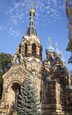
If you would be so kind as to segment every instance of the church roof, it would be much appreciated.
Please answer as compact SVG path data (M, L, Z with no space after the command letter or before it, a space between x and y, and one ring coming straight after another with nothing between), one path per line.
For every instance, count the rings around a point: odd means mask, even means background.
M61 61L64 63L66 63L66 61L64 57L61 57Z
M35 15L34 4L32 4L32 7L30 11L29 12L30 17L29 20L29 24L27 30L26 35L30 36L33 35L37 36L36 27L35 26L34 17Z
M50 45L49 44L47 51L50 52L54 52L54 48Z
M61 54L61 51L59 49L55 49L55 53L57 54Z

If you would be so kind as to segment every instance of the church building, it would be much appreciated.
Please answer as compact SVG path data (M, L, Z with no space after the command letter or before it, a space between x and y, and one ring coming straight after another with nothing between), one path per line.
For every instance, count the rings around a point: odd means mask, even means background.
M56 43L56 47L54 49L51 45L50 41L49 39L48 47L46 50L46 59L44 60L42 60L42 45L40 41L40 39L37 33L35 24L34 20L35 12L33 4L29 13L29 23L26 34L22 37L22 40L18 47L16 52L13 57L12 62L12 64L10 68L3 76L3 91L0 108L0 115L13 115L15 108L16 94L18 90L20 93L21 85L23 82L27 77L31 77L32 78L37 91L36 94L37 94L39 98L41 111L42 115L71 115L72 113L72 88L71 84L70 73L69 73L65 63L65 59L62 56L61 52Z

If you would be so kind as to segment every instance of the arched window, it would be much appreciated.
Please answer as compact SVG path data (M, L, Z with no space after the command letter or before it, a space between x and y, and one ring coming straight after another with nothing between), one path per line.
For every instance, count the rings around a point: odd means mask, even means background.
M34 42L32 45L32 53L35 57L36 55L36 44Z
M27 54L27 43L25 43L25 57Z

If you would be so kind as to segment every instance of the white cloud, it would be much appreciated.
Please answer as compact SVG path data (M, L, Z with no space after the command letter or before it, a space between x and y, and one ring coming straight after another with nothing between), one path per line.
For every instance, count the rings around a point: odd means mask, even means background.
M54 15L54 18L59 12L59 16L62 18L61 16L65 7L65 2L64 4L65 0L62 1L58 0L45 0L47 1L43 0L37 0L39 1L35 0L35 2L36 8L35 6L36 9L38 18L36 18L38 21L39 17L44 17L44 14L47 14L48 17L48 13L50 18ZM14 2L13 6L11 7L9 7L9 11L7 11L7 13L9 17L12 22L12 23L17 24L18 21L21 21L25 19L28 15L29 14L27 14L29 9L31 5L32 0L30 3L30 0L27 1L27 0L22 1L24 0L18 2ZM42 19L46 20L43 18L42 18Z
M6 26L2 26L0 27L0 31L4 30L4 29L8 28L9 32L9 33L9 34L13 35L14 33L16 36L16 33L19 37L19 32L18 32L14 29L14 25L18 26L21 23L25 23L26 21L27 18L28 20L28 12L31 7L32 0L17 0L19 1L13 0L3 0L3 1L1 0L0 5L0 12L1 12L8 18L7 23L7 25ZM65 0L35 0L34 3L35 1L36 16L36 23L43 22L44 25L46 21L46 25L47 24L54 22L57 22L55 21L59 20L63 18L62 14L63 15L65 8ZM12 33L10 33L11 32L12 30Z
M9 35L14 36L16 38L20 36L20 33L12 28L11 26L9 29Z

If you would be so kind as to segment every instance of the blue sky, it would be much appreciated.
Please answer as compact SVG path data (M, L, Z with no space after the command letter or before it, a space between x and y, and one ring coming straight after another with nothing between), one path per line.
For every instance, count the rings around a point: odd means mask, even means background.
M0 52L4 52L9 53L13 55L15 53L16 49L21 41L22 37L26 32L29 20L29 11L31 7L32 2L36 3L35 4L35 8L36 12L35 21L36 26L38 35L39 35L41 42L43 46L43 57L45 57L45 49L47 48L48 44L48 37L51 37L51 43L53 47L55 47L55 43L58 42L59 48L62 52L63 55L67 62L70 55L71 54L66 51L66 47L68 42L68 36L67 19L65 9L65 0L0 0ZM69 69L69 70L71 69L71 65L69 64L67 64L67 66Z

